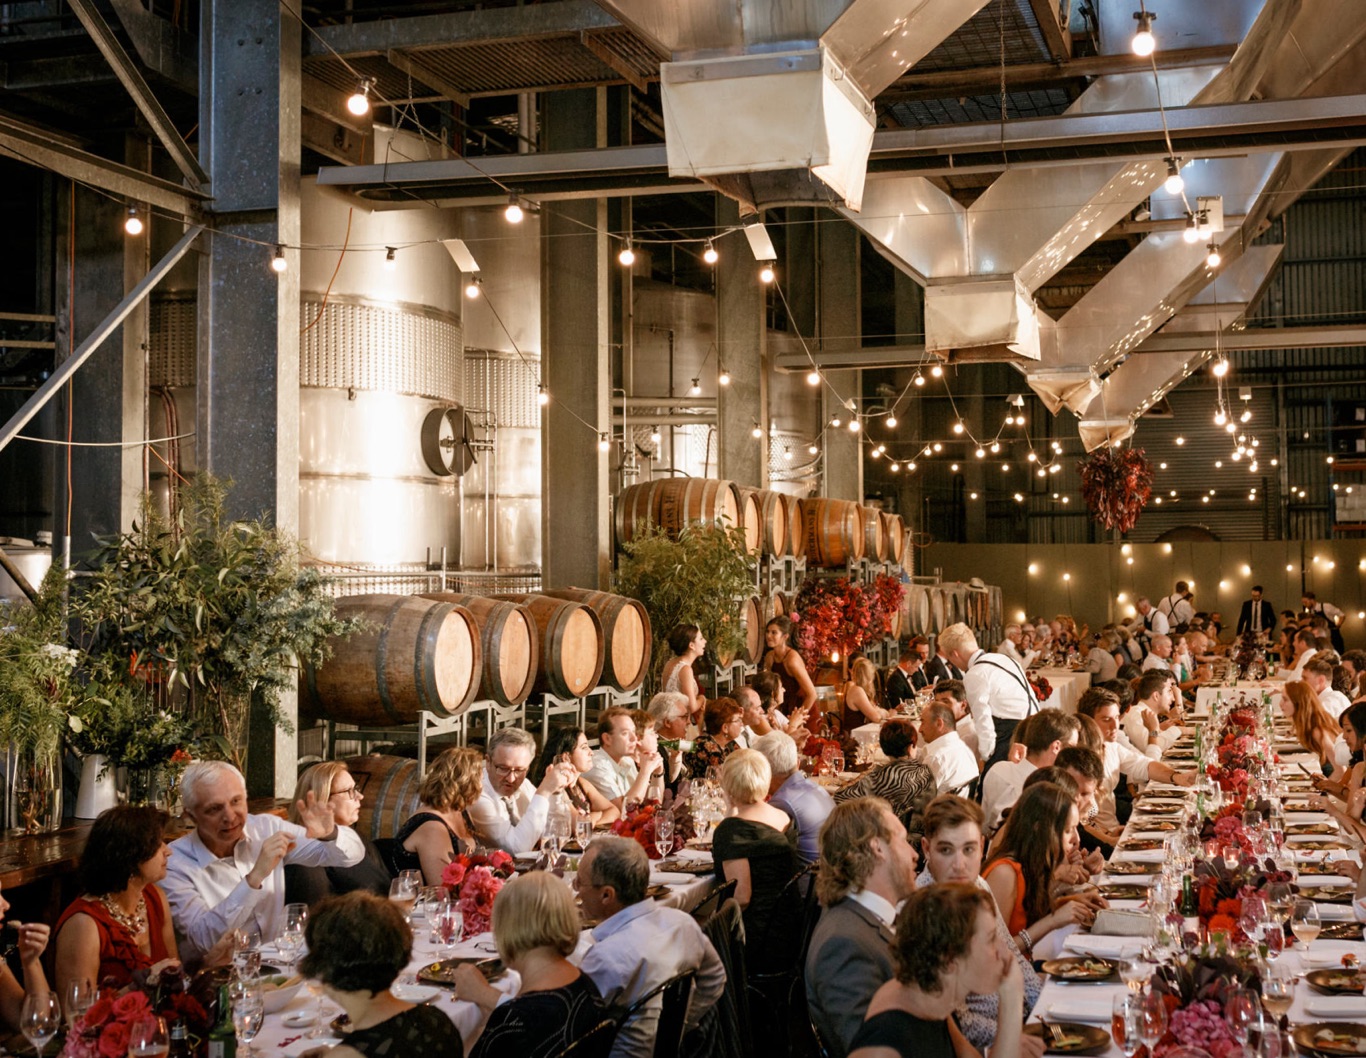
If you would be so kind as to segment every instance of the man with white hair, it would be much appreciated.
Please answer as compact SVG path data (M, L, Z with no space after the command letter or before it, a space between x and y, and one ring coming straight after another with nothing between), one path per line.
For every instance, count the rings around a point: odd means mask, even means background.
M180 783L185 813L195 825L195 830L171 843L166 877L161 884L170 906L181 958L192 965L199 962L234 929L255 927L263 938L276 937L283 927L284 866L347 867L359 863L366 853L362 840L351 828L338 825L329 802L316 800L312 791L297 805L303 827L272 815L249 815L245 782L237 768L223 761L199 761L187 766Z
M1022 626L1016 622L1006 626L1004 630L1004 638L997 648L997 653L1007 656L1018 662L1023 667L1027 668L1038 655L1037 651L1025 648L1023 644L1024 636Z
M1173 652L1173 642L1168 634L1155 634L1150 637L1149 644L1149 652L1141 667L1144 672L1155 670L1170 671L1171 665L1169 660Z
M689 701L686 695L676 691L665 691L657 694L650 700L647 709L652 719L659 742L659 750L665 766L665 785L676 794L680 780L688 776L683 760L683 753L692 747L690 742L685 746L689 715Z
M771 769L770 804L782 810L796 822L798 837L798 855L805 864L814 863L819 857L819 830L834 808L834 801L828 793L798 768L797 746L792 737L783 732L773 732L757 739L752 747L767 759Z
M1144 644L1154 635L1165 635L1169 633L1170 627L1166 615L1153 607L1147 595L1139 597L1135 604L1136 614L1128 625L1130 632Z
M998 653L988 653L978 646L974 632L964 623L954 623L939 634L939 647L949 660L965 671L963 682L978 741L978 753L988 767L1007 756L1012 733L1019 721L1039 710L1038 702L1023 668L1017 661Z

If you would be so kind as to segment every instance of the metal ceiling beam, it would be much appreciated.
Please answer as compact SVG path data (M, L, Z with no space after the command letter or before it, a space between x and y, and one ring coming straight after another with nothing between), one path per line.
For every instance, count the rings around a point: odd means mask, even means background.
M1030 0L1031 7L1046 45L1055 60L1064 61L1070 58L1072 53L1072 38L1069 28L1060 22L1057 0Z
M150 175L86 151L49 131L0 114L0 154L47 169L81 183L185 217L195 216L208 195Z
M66 0L79 20L177 166L188 180L197 186L207 185L208 176L200 166L194 153L185 142L138 69L100 13L92 0Z
M437 91L463 108L468 108L470 103L470 95L451 84L440 74L433 70L419 58L391 48L386 54L386 60L394 67L418 81Z
M558 2L407 18L385 19L341 25L319 27L305 37L304 58L331 57L333 53L349 58L384 54L391 50L407 51L486 43L533 37L576 35L584 31L621 28L620 22L590 0L562 0Z

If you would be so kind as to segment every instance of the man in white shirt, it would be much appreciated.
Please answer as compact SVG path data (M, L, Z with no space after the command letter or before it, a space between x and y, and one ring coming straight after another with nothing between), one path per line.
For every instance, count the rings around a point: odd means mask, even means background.
M647 708L653 720L658 739L670 742L669 746L659 745L661 756L665 764L665 786L676 792L678 784L685 775L685 767L682 759L685 748L689 712L689 699L680 692L667 691L656 694L650 701ZM691 749L690 741L686 748Z
M622 1012L655 988L681 973L695 971L683 1029L692 1030L723 993L727 972L712 944L691 916L677 908L662 907L646 897L651 866L641 844L625 837L595 837L580 859L575 884L587 917L600 923L589 932L593 944L577 960L581 970L591 978L609 1009ZM658 997L621 1025L610 1052L611 1058L651 1058L663 999Z
M1295 632L1292 642L1296 654L1294 667L1287 669L1280 669L1277 673L1277 678L1288 682L1301 679L1304 666L1318 651L1318 647L1313 631L1306 628Z
M1318 602L1314 592L1308 591L1302 593L1302 607L1305 614L1324 618L1328 624L1327 632L1332 642L1333 649L1340 654L1344 651L1345 647L1340 630L1340 626L1345 616L1344 612L1332 604Z
M337 825L332 806L315 800L312 793L297 805L304 827L274 816L248 814L245 782L238 769L223 761L200 761L187 766L180 783L185 813L195 825L195 830L171 843L166 878L160 883L171 909L181 959L194 966L236 929L254 926L263 938L273 938L283 929L284 865L354 867L366 854L362 840L351 828Z
M533 787L527 777L535 752L535 742L531 734L520 728L504 728L495 732L488 741L488 761L483 777L480 797L466 810L476 838L480 843L517 855L531 851L542 836L549 812L551 797L565 786L565 765L554 765L549 768L539 787Z
M1005 637L998 646L996 652L1011 658L1026 669L1038 655L1038 651L1023 648L1023 630L1019 624L1010 624L1005 627L1004 633Z
M937 791L941 794L962 791L980 775L977 757L964 743L957 730L952 707L943 701L937 699L924 709L921 719L918 759L928 767L935 779Z
M638 767L636 760L638 732L630 710L614 706L600 713L598 724L600 748L594 751L592 767L584 776L605 798L615 804L624 814L626 802L644 800L652 775L663 764L657 752L646 758L647 767Z
M1338 722L1342 715L1351 704L1349 699L1331 686L1333 667L1330 662L1316 658L1311 658L1302 666L1302 678L1316 693L1322 706Z
M955 719L956 731L964 745L972 752L980 767L981 755L978 748L976 728L968 707L966 691L961 680L943 680L934 686L933 700L949 706Z
M1076 744L1080 728L1074 717L1055 709L1047 709L1030 716L1017 725L1011 741L1025 745L1025 757L1019 761L1003 760L993 765L985 774L982 787L982 803L984 814L983 832L989 837L1000 827L1006 814L1017 802L1026 779L1035 770L1052 765L1062 748Z
M755 741L775 729L764 709L758 692L745 685L734 692L733 697L741 707L744 727L736 741L740 748L753 748Z
M1173 650L1173 645L1170 637L1165 634L1156 634L1150 637L1149 646L1149 652L1141 667L1144 673L1155 669L1166 671L1170 670L1170 660Z
M1135 605L1137 613L1128 626L1132 634L1145 642L1152 635L1169 634L1170 626L1165 615L1153 607L1147 596L1140 596Z
M1133 748L1151 758L1158 759L1181 737L1181 727L1178 719L1168 717L1177 693L1174 681L1166 672L1149 671L1136 683L1134 703L1123 714L1121 725L1124 734Z
M1174 593L1164 598L1158 606L1158 610L1166 617L1169 626L1168 631L1172 628L1183 628L1189 625L1194 615L1194 610L1191 602L1192 594L1186 581L1176 581Z
M978 739L978 751L989 767L995 761L1005 759L1015 725L1040 707L1022 666L1012 659L1000 654L986 652L978 647L974 633L966 624L958 623L950 626L939 634L940 647L954 664L966 670L963 683Z

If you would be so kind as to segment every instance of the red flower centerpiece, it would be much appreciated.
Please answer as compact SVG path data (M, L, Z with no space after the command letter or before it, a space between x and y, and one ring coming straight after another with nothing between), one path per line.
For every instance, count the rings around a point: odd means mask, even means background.
M650 859L661 859L662 855L655 843L655 817L665 810L671 811L674 819L673 848L681 848L687 841L696 836L696 830L690 808L685 802L662 803L656 800L650 800L642 803L638 808L612 824L611 829L613 834L630 838L642 845Z
M1078 462L1084 499L1093 518L1107 529L1118 528L1122 533L1131 530L1150 497L1153 477L1152 468L1142 449L1120 449L1105 447Z
M1260 991L1260 980L1256 967L1249 961L1211 948L1204 948L1178 957L1173 963L1159 967L1152 977L1152 989L1163 996L1169 1015L1168 1031L1153 1048L1153 1058L1160 1058L1179 1047L1194 1047L1205 1051L1215 1058L1236 1058L1242 1050L1223 1017L1230 988L1239 987Z
M461 913L463 922L462 939L466 939L489 930L494 899L506 880L513 873L514 859L501 849L488 854L457 856L443 868L442 881Z
M167 1022L184 1021L189 1037L200 1037L208 1028L208 1017L202 1005L192 996L183 991L179 972L157 978L144 977L144 983L131 985L120 994L110 990L103 991L85 1014L78 1018L65 1040L61 1054L62 1058L121 1058L128 1053L131 1032L141 1017L162 1016Z

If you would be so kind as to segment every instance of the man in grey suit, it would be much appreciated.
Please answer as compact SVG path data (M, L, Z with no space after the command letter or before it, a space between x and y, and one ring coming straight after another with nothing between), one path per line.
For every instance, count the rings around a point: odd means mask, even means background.
M896 907L915 890L918 859L902 825L885 799L865 796L837 805L821 828L817 894L824 908L809 948L806 965L806 992L811 1017L831 1058L845 1058L875 991L894 974L889 945Z

